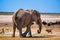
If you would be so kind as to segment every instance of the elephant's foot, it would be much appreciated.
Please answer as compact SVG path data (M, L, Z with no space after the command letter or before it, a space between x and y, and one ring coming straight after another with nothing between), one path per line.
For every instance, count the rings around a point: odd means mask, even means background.
M26 37L26 33L25 35L23 32L22 37Z
M11 36L14 37L15 37L15 35Z
M39 30L37 30L38 34L42 32Z
M29 36L29 37L33 37L31 36L33 35Z
M22 37L26 37L26 35L22 35Z

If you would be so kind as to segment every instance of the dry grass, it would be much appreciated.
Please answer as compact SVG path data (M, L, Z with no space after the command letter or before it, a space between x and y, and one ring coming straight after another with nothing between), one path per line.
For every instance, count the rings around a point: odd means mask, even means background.
M60 40L60 38L59 37L53 38L24 38L16 37L14 38L10 36L6 36L4 37L0 37L0 40Z
M10 36L3 36L5 35L0 36L0 40L60 40L60 34L55 34L54 32L60 32L60 28L57 27L53 28L53 32L52 34L50 33L48 33L44 30L46 30L46 27L43 25L41 34L38 34L37 31L38 27L37 26L39 25L33 25L32 28L32 32L36 32L37 33L32 35L34 36L31 38L27 37L25 38L21 38L17 35L16 37L12 37L12 35ZM0 26L0 32L3 31L1 29L4 28L4 30L5 32L7 28L11 33L12 31L12 26L7 26L7 25L3 27L2 27ZM23 28L23 31L27 30L25 29L27 28ZM33 28L33 26L34 26L34 27ZM18 30L17 29L17 31L18 31ZM1 35L2 34L0 34L0 35ZM28 35L27 34L27 36L28 36Z

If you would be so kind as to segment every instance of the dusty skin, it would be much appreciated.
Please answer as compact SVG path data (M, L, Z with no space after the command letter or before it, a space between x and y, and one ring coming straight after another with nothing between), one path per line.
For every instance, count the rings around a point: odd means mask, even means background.
M2 25L1 23L0 28L0 40L38 40L36 39L41 40L60 40L60 26L59 28L60 25L55 25L51 26L48 28L47 29L48 26L47 25L43 25L41 34L38 34L36 30L38 29L37 25L38 26L37 24L32 25L31 28L33 37L29 38L28 36L29 36L27 33L27 37L23 38L20 38L19 35L17 28L16 31L16 35L15 33L16 37L12 37L12 25ZM45 30L48 29L52 29L52 33L49 33ZM23 28L23 33L26 29L27 28Z

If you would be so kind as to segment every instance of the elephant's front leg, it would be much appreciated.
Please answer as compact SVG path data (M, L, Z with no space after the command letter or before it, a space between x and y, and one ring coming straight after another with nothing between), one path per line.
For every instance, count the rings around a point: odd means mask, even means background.
M30 36L28 37L32 37L31 30L31 28L29 28L29 34Z
M31 31L31 27L30 29L31 25L28 25L26 31L22 34L24 38L25 36L26 38L26 35L28 32L30 36L28 37L32 37Z
M29 27L27 27L26 31L22 34L23 37L27 37L26 36L29 31Z

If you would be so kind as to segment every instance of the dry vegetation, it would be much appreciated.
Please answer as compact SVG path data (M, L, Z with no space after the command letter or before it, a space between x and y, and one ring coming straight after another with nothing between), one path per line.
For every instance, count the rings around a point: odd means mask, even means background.
M0 25L0 40L60 40L60 28L58 27L60 25L50 26L50 27L47 27L46 25L45 26L43 25L41 34L39 34L37 32L38 27L37 27L38 25L35 24L35 25L30 26L33 28L31 30L32 30L32 35L34 36L31 38L28 37L29 35L28 34L26 38L20 38L19 35L16 35L16 37L12 37L12 33L11 33L11 35L10 34L6 34L6 33L8 31L8 32L12 32L12 26L9 26L9 25ZM44 31L49 28L49 29L52 29L52 34L47 32L47 31ZM4 32L5 32L5 34L3 34L1 33L2 32L2 30L4 28ZM23 31L25 31L26 30L26 28L23 28ZM18 32L18 30L15 31ZM57 26L57 27L56 27ZM6 35L5 34L6 34ZM9 36L10 35L10 36Z

